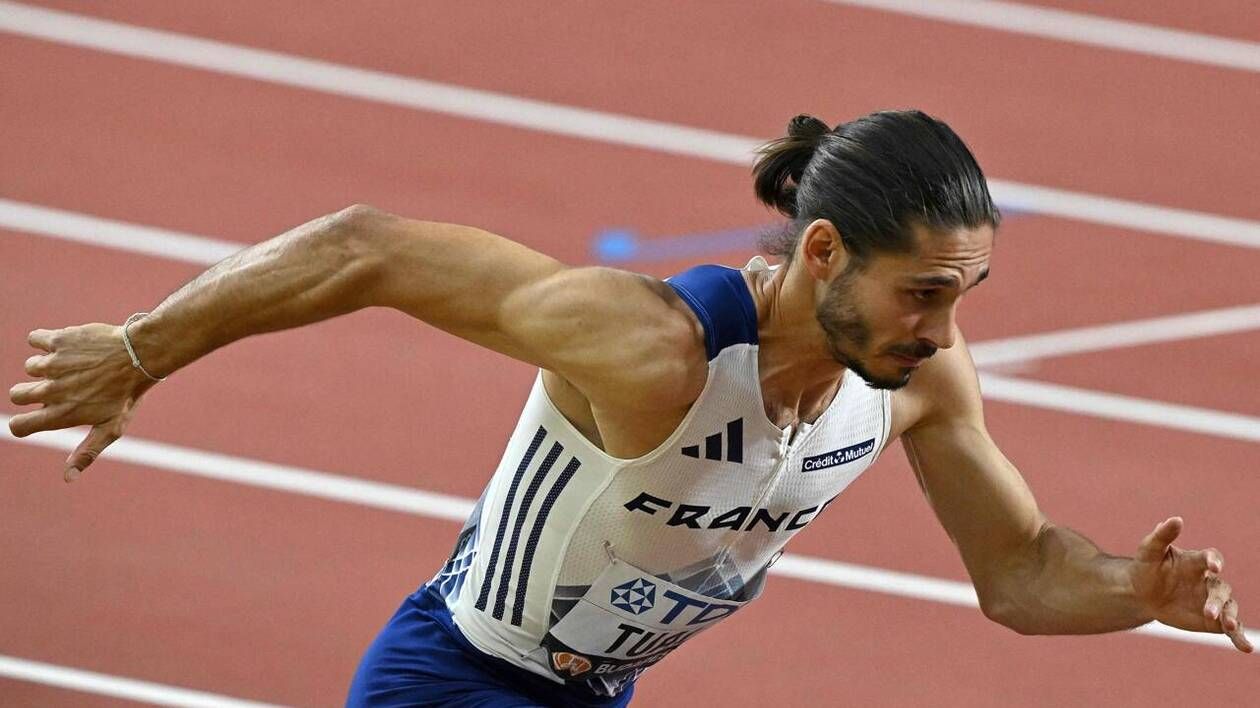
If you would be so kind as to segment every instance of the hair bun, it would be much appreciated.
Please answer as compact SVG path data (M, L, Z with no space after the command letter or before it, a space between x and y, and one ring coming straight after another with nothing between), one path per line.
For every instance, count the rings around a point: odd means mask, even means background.
M758 158L754 166L754 188L759 200L793 219L797 216L796 194L805 170L822 141L822 137L831 130L823 121L807 114L800 114L790 120L786 136L765 144L757 150Z
M799 114L789 121L787 133L789 137L811 140L816 140L830 131L829 126L819 119L807 114Z

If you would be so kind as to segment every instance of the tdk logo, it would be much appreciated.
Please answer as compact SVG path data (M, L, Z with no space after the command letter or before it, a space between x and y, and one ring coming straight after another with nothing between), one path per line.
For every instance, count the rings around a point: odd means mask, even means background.
M639 578L612 588L610 601L613 606L636 615L641 614L654 606L656 585L645 579Z
M809 472L823 469L852 462L868 455L874 451L875 439L871 439L854 445L829 452L805 458L802 464L802 472Z

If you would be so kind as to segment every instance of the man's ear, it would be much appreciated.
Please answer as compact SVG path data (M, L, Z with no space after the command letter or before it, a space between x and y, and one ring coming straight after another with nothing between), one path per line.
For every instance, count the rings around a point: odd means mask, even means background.
M830 282L835 276L844 271L852 257L846 248L844 242L835 226L828 219L817 219L806 226L800 241L798 257L807 271L818 282Z

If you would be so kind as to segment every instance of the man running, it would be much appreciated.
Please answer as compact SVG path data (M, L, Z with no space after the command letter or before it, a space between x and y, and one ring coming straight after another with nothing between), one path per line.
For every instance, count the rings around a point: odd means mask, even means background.
M757 195L792 219L784 233L762 245L784 263L773 268L758 256L742 270L700 265L665 281L602 267L571 268L511 241L468 227L407 220L359 205L309 223L221 262L147 313L118 326L99 324L31 332L30 343L43 351L25 362L33 381L12 387L12 402L44 406L10 419L15 436L85 424L93 429L66 462L66 481L76 478L122 432L145 390L218 347L254 334L299 326L371 306L394 307L457 336L538 367L538 376L500 464L440 572L406 600L366 653L350 689L349 705L625 705L641 672L698 633L730 616L761 593L767 570L788 540L806 526L894 440L900 438L926 495L961 554L986 616L1023 634L1096 633L1132 628L1153 620L1192 631L1226 633L1240 651L1251 652L1217 550L1187 551L1171 546L1183 527L1180 517L1163 521L1141 541L1134 559L1106 555L1081 535L1046 520L1019 474L986 434L976 373L954 318L961 297L986 277L999 216L973 155L948 125L917 111L875 113L832 129L808 115L792 119L787 136L764 147L754 170Z

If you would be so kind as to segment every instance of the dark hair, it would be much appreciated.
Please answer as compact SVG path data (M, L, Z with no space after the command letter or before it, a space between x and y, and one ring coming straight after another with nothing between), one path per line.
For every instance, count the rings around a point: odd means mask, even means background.
M763 235L761 249L790 262L804 227L816 219L827 219L835 226L850 253L862 264L872 252L909 252L914 246L912 227L916 224L939 230L1000 224L1000 213L992 202L982 170L962 140L943 122L917 110L877 112L840 125L833 130L817 118L801 114L790 120L787 136L761 146L753 171L758 199L793 219L784 229Z

